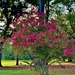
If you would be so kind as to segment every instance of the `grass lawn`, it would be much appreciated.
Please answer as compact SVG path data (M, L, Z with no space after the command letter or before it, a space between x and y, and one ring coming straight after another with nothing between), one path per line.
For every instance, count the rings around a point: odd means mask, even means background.
M15 66L16 64L16 60L2 60L2 65L5 66ZM19 65L21 63L25 65L28 65L22 61L25 61L23 60L19 60ZM56 63L52 63L55 65L59 65L59 63L55 62ZM71 64L73 63L65 62L65 64ZM30 62L32 61L27 60ZM63 63L63 62L62 61L62 63Z
M15 66L16 64L16 60L2 60L2 66ZM22 60L19 60L19 64L22 63L22 64L26 64L27 63L23 63Z
M16 65L16 61L14 60L2 60L2 66L15 66Z
M37 73L32 71L24 70L7 70L3 71L4 70L0 71L0 75L40 75ZM53 73L55 74L51 73L50 75L75 75L75 74L71 74L63 73Z
M40 75L38 73L33 71L27 70L0 70L0 75ZM14 60L2 60L2 65L5 66L15 66L16 65L16 61ZM75 75L75 74L71 73L70 74L68 73L50 73L50 75ZM21 59L19 62L20 63L24 64Z

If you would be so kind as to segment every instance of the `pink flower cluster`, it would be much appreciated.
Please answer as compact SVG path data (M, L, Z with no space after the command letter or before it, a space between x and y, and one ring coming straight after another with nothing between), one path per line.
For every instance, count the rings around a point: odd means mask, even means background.
M68 54L66 55L71 56L73 52L71 51L75 50L74 43L70 44L69 43L72 42L70 41L75 42L75 40L68 41L68 35L66 35L66 32L62 31L58 25L57 27L57 22L56 20L52 20L50 23L46 24L45 22L45 18L44 14L45 16L44 12L42 15L39 15L36 11L34 12L33 13L34 9L32 9L30 13L26 15L26 14L22 16L17 20L11 23L15 26L16 30L17 31L12 34L12 39L13 47L14 45L16 49L17 48L22 47L25 51L27 47L31 48L33 50L38 46L43 46L47 45L51 48L56 48L60 47L61 48L65 48L64 53L64 54ZM32 15L31 17L32 13L36 16L33 17ZM68 44L70 45L68 46L67 46ZM72 50L69 50L70 49Z
M69 49L65 49L64 51L64 55L65 54L69 56L73 55L72 54L72 50L71 52Z
M2 39L2 43L4 43L6 40L7 39Z
M3 44L0 44L1 47Z

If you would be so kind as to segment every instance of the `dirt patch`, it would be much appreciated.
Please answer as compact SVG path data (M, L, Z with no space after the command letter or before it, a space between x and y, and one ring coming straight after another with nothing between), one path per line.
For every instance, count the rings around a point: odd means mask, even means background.
M58 72L69 73L73 73L74 75L75 71L75 64L71 65L70 64L68 65L62 65L62 67L58 65L53 65L49 67L49 71L52 72Z
M54 73L57 72L69 73L73 73L74 75L75 71L75 64L71 65L61 65L64 67L62 67L58 65L53 65L49 66L49 71ZM0 70L27 70L31 67L24 65L19 65L17 66L12 66L10 67L6 66L0 67Z
M0 70L18 70L29 69L29 66L24 65L26 66L23 65L18 65L16 66L4 66L0 67Z

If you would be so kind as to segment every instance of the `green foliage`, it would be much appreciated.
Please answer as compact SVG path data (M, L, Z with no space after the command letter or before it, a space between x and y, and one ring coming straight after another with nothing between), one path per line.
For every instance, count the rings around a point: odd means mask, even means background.
M57 3L62 3L66 5L71 4L74 2L75 2L75 0L54 0L55 5Z
M36 47L36 51L41 59L44 60L47 58L50 53L51 48L50 47L46 45L47 46L42 46Z
M25 1L33 5L38 5L38 0L27 0Z
M26 2L30 3L30 4L38 6L39 4L39 0L26 0ZM46 5L46 2L49 0L43 0Z
M74 12L74 8L72 8L73 4L75 5L75 0L54 0L54 2L52 2L52 4L50 5L50 8L51 6L54 6L52 7L52 11L53 9L56 10L54 12L56 12L57 13L57 15L61 15L65 11L65 12L73 13ZM59 8L58 5L60 5ZM64 8L65 6L66 8ZM65 11L65 9L67 10ZM61 4L61 5L60 4ZM55 8L56 7L56 8ZM68 10L68 11L67 11Z
M30 69L33 65L35 63L31 60L32 61L25 60L21 62L28 64L26 65L30 66Z
M74 33L75 29L75 13L71 14L67 14L66 17L67 15L67 20L69 20L70 25L72 30L73 30Z
M62 26L63 30L64 30L68 33L69 37L73 38L72 37L72 36L75 37L75 33L74 35L75 29L75 14L71 14L69 13L67 14L61 15L60 18L58 18L59 25Z
M10 43L12 42L5 42L3 46L4 50L3 48L3 59L12 59L13 61L14 57L14 53L13 50L14 50L11 44Z
M20 50L16 52L15 50L14 52L14 49L9 39L4 43L3 48L3 59L10 60L14 60L15 59L17 54L18 54L18 58L22 60L26 59L27 60L31 59L30 58L25 50Z

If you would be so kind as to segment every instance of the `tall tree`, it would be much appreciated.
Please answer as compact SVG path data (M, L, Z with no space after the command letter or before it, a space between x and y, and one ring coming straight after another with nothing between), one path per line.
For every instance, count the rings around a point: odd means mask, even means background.
M65 0L54 0L54 4L63 4L61 5L66 6L66 10L67 12L64 17L65 18L61 17L62 21L61 23L63 27L64 26L65 31L68 33L69 37L69 39L73 39L71 38L75 39L75 25L74 27L75 23L74 19L75 21L74 17L75 18L74 14L75 16L75 11L73 7L75 6L75 0L67 0L69 1ZM71 62L72 60L69 56L69 60L67 60ZM59 16L61 16L60 14ZM62 16L63 16L63 15L62 14Z
M3 31L3 37L2 35L3 39L10 37L12 33L11 32L10 25L13 19L13 15L15 18L15 19L20 16L21 16L23 11L22 10L23 8L27 8L25 4L22 5L22 1L21 3L20 0L0 0L0 9L2 9L2 13L1 14L5 17L6 21L6 25L4 30ZM19 1L17 3L19 4L15 5L14 3L15 1ZM3 17L2 16L2 18L3 18ZM8 34L8 32L9 32L9 33ZM1 57L0 56L0 58L1 58Z

